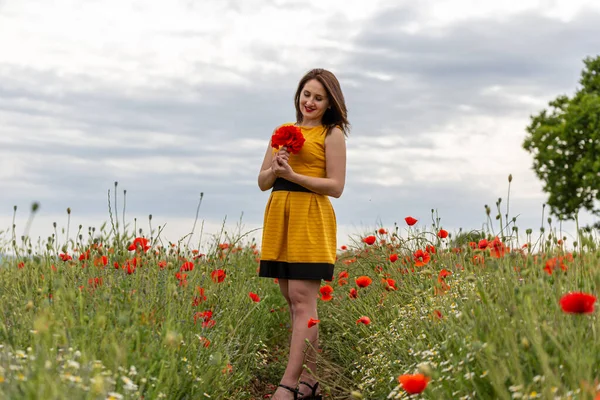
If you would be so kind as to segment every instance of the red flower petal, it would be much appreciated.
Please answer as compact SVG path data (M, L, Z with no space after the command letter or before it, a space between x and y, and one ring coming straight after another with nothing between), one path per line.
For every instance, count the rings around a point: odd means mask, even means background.
M585 314L594 313L594 304L597 298L593 295L581 292L574 292L563 295L560 301L560 305L563 311L567 313Z
M410 375L401 375L398 379L402 387L407 393L412 394L416 394L420 393L424 391L429 381L429 378L422 374L418 374Z
M357 285L358 286L362 288L368 287L372 282L372 280L370 277L366 276L361 276L357 278L356 279L355 281Z
M317 319L310 318L308 322L308 328L310 328L316 325L321 321Z
M405 220L408 226L412 226L418 222L418 220L410 216L409 216L405 218Z

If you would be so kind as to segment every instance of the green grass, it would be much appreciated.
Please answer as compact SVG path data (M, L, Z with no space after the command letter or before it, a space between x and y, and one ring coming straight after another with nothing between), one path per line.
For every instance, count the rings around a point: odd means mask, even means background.
M76 240L33 244L26 239L19 244L10 233L0 233L0 253L18 255L0 260L0 398L91 399L119 398L130 399L245 399L262 398L279 379L284 367L289 325L286 305L273 280L258 278L254 243L217 235L206 255L200 256L182 243L153 243L149 251L128 251L133 235L110 233L103 228L84 239L79 233ZM359 241L339 255L332 301L319 303L322 384L329 398L385 399L409 397L398 383L398 376L422 371L431 379L420 397L430 399L594 399L600 377L600 324L596 313L580 315L563 313L558 300L570 290L598 294L600 256L595 239L588 235L569 253L553 237L524 249L507 238L505 244L513 247L496 259L490 250L473 249L466 242L458 247L458 238L438 239L435 227L412 228L374 234L378 239L372 246ZM426 266L415 267L412 254L430 243L437 249ZM566 272L559 268L550 275L543 269L548 259L564 255ZM186 260L194 262L184 281L175 277ZM368 287L358 289L354 279L365 274L374 280ZM221 268L227 275L221 283L213 281L210 274ZM130 275L122 266L136 257L136 269ZM203 328L200 312L213 311ZM395 279L397 289L392 291L382 279ZM356 324L362 315L371 318L371 325ZM340 272L348 271L347 284L336 279ZM89 249L89 260L78 261L79 255ZM73 260L61 261L59 253L72 254ZM452 273L447 278L437 278L442 268ZM260 296L260 302L252 302L250 291ZM349 297L350 288L357 289L358 298ZM398 254L398 261L390 262L390 254ZM482 234L492 240L491 232Z

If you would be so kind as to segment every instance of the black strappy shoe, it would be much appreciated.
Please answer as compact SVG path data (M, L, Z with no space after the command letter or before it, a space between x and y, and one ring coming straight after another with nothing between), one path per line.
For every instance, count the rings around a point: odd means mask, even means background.
M322 395L317 395L316 392L319 385L319 382L317 382L313 385L310 384L304 381L300 381L300 384L304 385L310 388L312 392L311 394L305 397L302 397L298 400L322 400Z
M294 393L294 400L299 400L299 395L301 396L304 394L301 392L299 392L299 389L288 386L283 384L279 384L278 386L283 388L293 393ZM306 399L306 397L303 397L303 399Z

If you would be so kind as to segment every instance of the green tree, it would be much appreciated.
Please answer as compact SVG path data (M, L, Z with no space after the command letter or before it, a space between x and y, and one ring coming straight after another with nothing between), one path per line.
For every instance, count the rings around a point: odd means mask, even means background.
M571 99L564 95L558 97L549 103L549 110L544 109L537 115L531 117L531 123L526 129L528 133L523 143L523 148L533 155L533 168L536 174L544 183L543 189L549 196L547 203L553 214L566 219L572 219L581 207L596 215L600 215L600 208L597 208L597 202L600 198L600 56L593 58L589 57L584 60L585 67L582 72L580 82L581 86Z

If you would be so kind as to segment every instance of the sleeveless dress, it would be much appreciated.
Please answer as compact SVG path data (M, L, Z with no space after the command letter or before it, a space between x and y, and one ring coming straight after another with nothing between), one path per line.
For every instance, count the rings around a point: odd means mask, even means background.
M309 280L332 280L336 256L336 217L328 196L315 193L299 185L281 178L277 178L266 206L264 217L259 275L262 277ZM297 173L308 176L326 178L325 145L326 131L324 125L316 127L301 127L305 142L298 154L290 154L289 165ZM273 149L274 156L278 150ZM283 125L294 125L290 123Z

